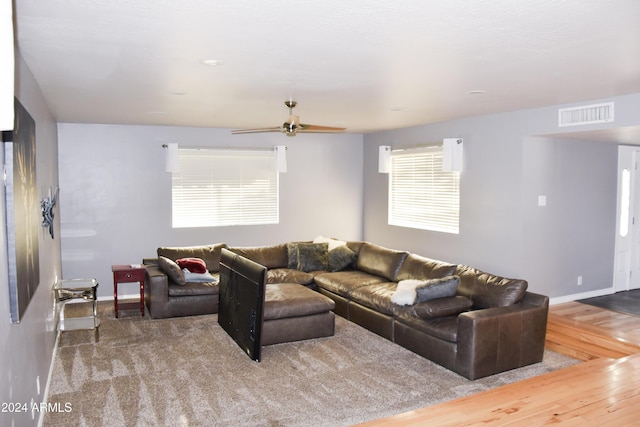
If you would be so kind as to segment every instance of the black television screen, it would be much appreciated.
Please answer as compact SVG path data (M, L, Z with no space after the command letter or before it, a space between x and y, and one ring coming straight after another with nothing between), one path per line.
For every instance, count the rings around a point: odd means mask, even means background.
M253 360L260 361L261 337L266 275L267 268L246 258L222 248L220 267L220 280L218 321L221 326L248 355Z

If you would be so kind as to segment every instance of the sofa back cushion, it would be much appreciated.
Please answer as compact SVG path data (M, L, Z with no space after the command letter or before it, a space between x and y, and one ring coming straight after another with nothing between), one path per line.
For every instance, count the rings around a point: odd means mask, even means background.
M460 277L460 283L458 287L457 294L470 298L473 302L475 308L486 308L510 306L521 301L527 289L528 284L525 280L517 279L510 279L490 274L468 266L460 265L456 271L456 275Z
M357 256L365 243L366 242L361 241L347 241L347 247L353 251Z
M158 257L165 257L175 261L184 258L197 258L202 259L206 264L208 272L218 272L220 263L221 249L228 246L224 243L217 243L219 244L196 246L174 247L161 247L157 249L157 253Z
M357 262L357 269L368 273L383 277L391 281L395 281L399 270L408 254L407 252L394 250L386 248L366 242L359 251Z
M286 268L288 265L288 260L287 243L270 246L248 247L240 247L230 248L231 251L235 253L251 260L270 269L275 268Z
M454 275L457 266L456 265L424 257L414 254L410 254L403 263L398 273L397 281L410 279L423 280L438 278Z

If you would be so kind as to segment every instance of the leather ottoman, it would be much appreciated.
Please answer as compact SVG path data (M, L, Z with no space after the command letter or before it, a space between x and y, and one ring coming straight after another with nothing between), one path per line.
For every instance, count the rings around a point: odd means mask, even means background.
M335 306L334 301L327 297L300 284L286 283L266 285L263 318L263 324L261 336L261 345L269 345L287 342L330 336L334 335L335 329L335 314L331 311Z

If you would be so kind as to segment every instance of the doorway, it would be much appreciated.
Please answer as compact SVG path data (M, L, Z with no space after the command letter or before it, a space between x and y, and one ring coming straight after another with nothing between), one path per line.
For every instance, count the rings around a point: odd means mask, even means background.
M640 147L632 146L618 146L618 176L617 209L614 269L614 292L626 291L640 288L640 173L637 166L640 161Z

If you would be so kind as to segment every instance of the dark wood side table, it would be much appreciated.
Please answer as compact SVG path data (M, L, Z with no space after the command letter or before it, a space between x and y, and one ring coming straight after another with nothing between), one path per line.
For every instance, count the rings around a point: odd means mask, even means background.
M144 297L145 275L145 267L141 265L112 265L112 269L114 282L114 301L115 317L118 318L119 310L130 309L139 309L144 318ZM118 293L117 289L119 283L133 283L138 282L140 286L140 298L139 302L121 303L118 302Z

